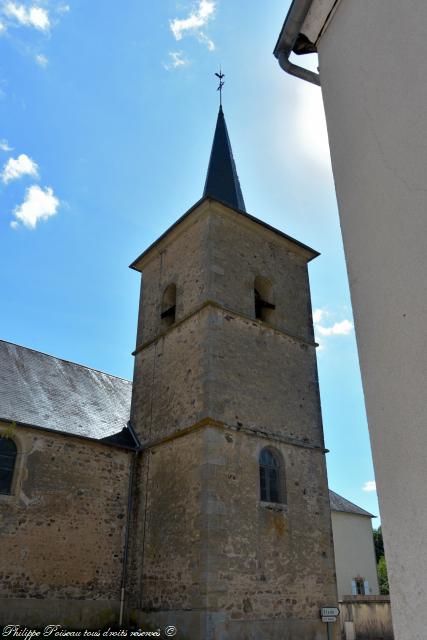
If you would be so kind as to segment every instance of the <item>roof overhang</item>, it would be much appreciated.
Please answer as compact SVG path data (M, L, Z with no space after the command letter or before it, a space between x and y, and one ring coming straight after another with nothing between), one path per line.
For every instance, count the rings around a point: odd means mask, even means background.
M18 421L10 418L0 417L0 425L7 424L29 429L33 429L69 438L77 438L82 440L112 447L134 451L139 450L140 444L136 435L130 424L123 428L122 432L102 438L96 438L69 431L65 431L47 426L42 426Z
M320 85L320 78L318 74L293 63L289 59L292 52L299 55L317 52L317 44L340 0L293 0L287 15L274 50L274 54L282 68L288 73L317 85Z
M319 256L319 252L304 244L281 231L244 211L232 207L228 204L210 196L204 196L183 215L171 226L135 260L129 265L131 269L142 272L145 265L158 252L162 250L167 243L172 233L176 231L179 227L184 228L184 225L189 223L192 216L201 215L205 214L211 210L211 206L217 204L221 206L223 210L238 214L241 219L256 225L262 230L273 233L286 241L292 249L305 255L307 262Z
M372 518L370 519L377 517L363 509L330 489L329 488L330 507L332 512L365 517Z

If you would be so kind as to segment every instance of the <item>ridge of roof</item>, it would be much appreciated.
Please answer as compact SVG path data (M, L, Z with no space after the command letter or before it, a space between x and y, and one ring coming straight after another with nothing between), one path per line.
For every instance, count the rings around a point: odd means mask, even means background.
M75 366L84 368L94 372L102 374L112 378L116 378L132 385L132 381L126 378L97 369L84 364L79 363L62 358L30 347L2 339L0 337L0 343L2 343L30 351L41 355L50 358Z

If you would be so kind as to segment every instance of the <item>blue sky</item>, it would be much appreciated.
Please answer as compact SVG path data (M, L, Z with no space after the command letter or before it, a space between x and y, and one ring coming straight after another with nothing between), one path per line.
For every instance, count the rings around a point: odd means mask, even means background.
M330 487L375 514L378 509L348 287L320 90L284 74L271 54L288 7L282 0L248 4L243 0L164 0L154 3L131 0L122 3L45 0L31 2L0 0L0 284L2 293L1 338L131 379L139 289L138 275L127 268L129 263L202 195L218 105L215 73L221 64L225 73L224 108L247 211L322 252L309 267L316 332L319 341L318 360Z

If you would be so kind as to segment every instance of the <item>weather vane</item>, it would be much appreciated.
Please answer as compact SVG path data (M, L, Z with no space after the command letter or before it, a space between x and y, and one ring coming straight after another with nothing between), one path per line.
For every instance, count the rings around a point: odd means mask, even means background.
M222 88L224 84L223 78L226 76L222 72L220 67L220 71L219 74L215 72L215 74L219 79L219 85L217 89L220 93L220 105L222 108Z

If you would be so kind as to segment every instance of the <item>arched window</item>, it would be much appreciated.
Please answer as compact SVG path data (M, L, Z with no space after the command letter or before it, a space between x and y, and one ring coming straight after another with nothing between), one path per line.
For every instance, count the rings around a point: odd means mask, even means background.
M17 452L17 448L12 438L0 437L0 494L11 494L13 476Z
M261 501L277 503L285 501L284 476L279 454L269 448L263 448L259 457L260 481L260 493Z
M276 308L272 300L272 286L269 280L260 276L256 276L254 283L254 295L255 315L256 319L267 321L270 319L272 311Z
M161 319L164 327L170 326L175 323L176 305L176 285L172 283L167 286L163 294L161 310Z

